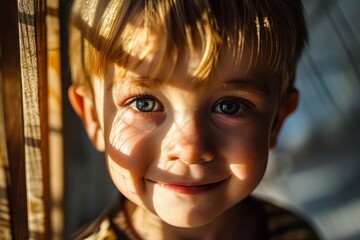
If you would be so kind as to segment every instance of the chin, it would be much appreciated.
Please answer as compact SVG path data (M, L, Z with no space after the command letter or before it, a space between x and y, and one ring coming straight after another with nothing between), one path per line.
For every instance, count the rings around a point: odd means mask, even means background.
M204 226L208 224L214 220L212 219L191 219L191 217L187 217L183 216L179 217L182 219L178 219L171 217L170 218L164 217L159 216L163 221L172 226L182 228L196 228Z
M155 213L160 219L170 225L175 227L186 228L195 228L204 226L210 223L215 220L218 216L222 214L222 212L209 211L208 209L197 209L196 207L190 209L172 208L168 208L172 210L163 210L163 208Z
M155 190L151 196L151 201L147 201L148 205L148 209L156 215L163 221L168 224L176 227L189 228L195 228L207 225L212 222L224 213L229 208L232 206L232 200L225 197L221 198L218 197L219 194L215 191L210 191L199 194L179 194L164 188L155 188Z

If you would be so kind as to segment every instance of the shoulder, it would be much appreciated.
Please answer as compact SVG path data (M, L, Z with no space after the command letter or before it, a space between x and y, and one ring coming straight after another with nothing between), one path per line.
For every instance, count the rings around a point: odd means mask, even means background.
M114 219L119 223L119 221L126 222L125 218L126 218L125 214L123 210L123 198L119 196L119 199L101 214L96 220L77 231L72 237L71 239L78 240L82 239L91 240L102 240L129 239L133 239L127 236L126 231L122 232L118 227L115 226ZM121 230L126 230L125 226L125 228Z
M72 239L77 240L83 239L90 240L96 239L97 240L105 240L105 239L109 240L113 240L117 239L116 233L114 231L111 227L109 218L104 218L100 220L102 221L96 222L96 221L93 223L79 230L72 238Z
M268 232L269 239L272 240L316 240L320 239L311 225L306 221L304 217L300 215L283 208L271 203L256 199L262 207L266 220Z

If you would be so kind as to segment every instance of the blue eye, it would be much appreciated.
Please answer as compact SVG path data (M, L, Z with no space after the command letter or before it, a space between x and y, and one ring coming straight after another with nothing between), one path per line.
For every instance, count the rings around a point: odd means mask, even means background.
M129 106L137 111L142 112L156 112L163 111L163 107L154 97L148 96L139 96L141 97L137 97L130 102Z
M236 98L227 98L229 99L224 99L220 101L216 104L214 108L214 112L229 115L239 115L245 112L250 108L247 104L240 100Z

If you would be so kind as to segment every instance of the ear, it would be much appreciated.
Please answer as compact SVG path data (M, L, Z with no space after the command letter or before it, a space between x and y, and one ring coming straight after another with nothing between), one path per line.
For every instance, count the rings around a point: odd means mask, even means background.
M299 98L299 93L297 89L293 88L285 100L280 106L278 110L272 126L271 134L270 139L270 148L274 148L276 146L277 140L278 135L283 124L286 118L293 113L296 109L298 104Z
M87 133L90 139L95 147L98 151L105 151L105 145L103 132L100 125L94 104L93 99L89 95L84 86L71 85L68 90L68 94L70 102L73 108L77 114L81 119Z

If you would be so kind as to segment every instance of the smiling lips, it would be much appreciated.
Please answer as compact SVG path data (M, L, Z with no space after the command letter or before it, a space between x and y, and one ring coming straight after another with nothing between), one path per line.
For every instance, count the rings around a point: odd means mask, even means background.
M199 194L204 192L209 191L215 188L219 185L225 181L220 181L214 183L199 185L182 185L176 184L158 183L158 184L163 187L172 191L183 194Z

